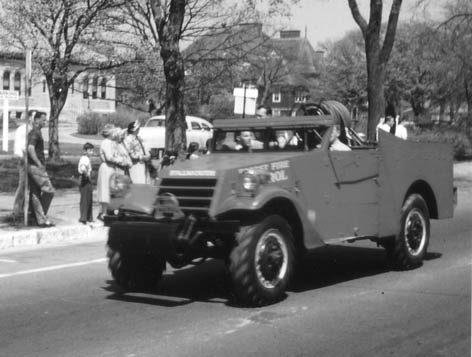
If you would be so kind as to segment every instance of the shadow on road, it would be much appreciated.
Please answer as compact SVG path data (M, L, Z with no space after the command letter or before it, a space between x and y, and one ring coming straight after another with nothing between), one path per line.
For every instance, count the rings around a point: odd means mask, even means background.
M354 246L336 245L327 245L308 254L299 270L292 285L292 291L296 292L317 289L365 277L386 273L394 270L391 264L387 259L384 248L370 248ZM427 253L425 260L431 260L441 258L441 253Z
M222 261L210 260L198 266L188 267L165 274L155 289L146 293L136 292L125 292L112 281L107 281L108 285L104 289L112 293L108 299L167 307L175 307L189 304L197 301L201 302L218 303L233 307L240 307L235 301L230 289L229 279ZM300 292L317 289L365 277L382 274L393 270L387 260L383 248L369 248L356 246L330 245L318 249L308 254L299 268L289 292ZM431 260L441 258L441 253L428 253L424 260Z
M110 299L139 303L143 303L171 307L182 306L196 301L212 303L225 303L231 298L230 293L229 284L223 262L218 260L210 260L198 266L191 266L170 272L164 273L163 277L154 290L143 293L139 292L125 292L112 281L107 281L108 285L104 289L114 293L106 298Z

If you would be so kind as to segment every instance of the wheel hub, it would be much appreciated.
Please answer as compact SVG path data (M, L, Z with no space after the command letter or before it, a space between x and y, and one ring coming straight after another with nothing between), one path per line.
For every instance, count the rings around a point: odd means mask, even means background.
M256 249L255 261L256 271L259 280L263 286L270 289L276 287L285 276L287 269L288 262L287 261L288 253L286 245L282 237L282 234L276 229L272 229L265 232L261 237L258 242Z
M414 255L418 254L422 250L425 243L426 233L426 223L422 214L418 209L413 209L415 210L410 211L406 219L405 224L405 238L408 249L410 254Z

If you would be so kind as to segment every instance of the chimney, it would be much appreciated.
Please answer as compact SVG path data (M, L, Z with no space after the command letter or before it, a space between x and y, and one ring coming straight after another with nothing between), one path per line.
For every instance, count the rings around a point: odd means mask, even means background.
M284 31L280 31L280 37L281 39L290 38L300 38L300 30L286 30Z

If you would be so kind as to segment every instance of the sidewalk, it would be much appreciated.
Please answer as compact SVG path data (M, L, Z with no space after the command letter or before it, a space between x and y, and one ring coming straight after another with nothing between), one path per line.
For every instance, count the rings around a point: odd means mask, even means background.
M0 192L0 251L9 248L24 246L31 246L49 243L70 242L77 241L75 242L86 241L92 239L101 239L105 242L107 236L108 228L104 227L101 221L97 221L89 225L84 225L78 222L79 214L79 205L80 195L77 188L68 190L57 190L49 211L48 218L57 226L50 228L26 227L22 225L16 227L5 222L5 218L11 214L14 200L14 193L8 193ZM82 144L88 141L99 147L101 140L87 139L79 138L74 136L77 130L77 125L68 123L60 123L59 131L61 143L71 143ZM94 197L93 216L96 217L99 210L96 201L96 192L94 192ZM48 129L44 127L43 134L45 141L45 147L47 147L48 133ZM9 130L9 139L13 140L15 130ZM10 155L3 155L4 158ZM63 159L68 159L64 155Z
M108 228L104 227L102 222L97 220L93 223L85 225L78 222L79 214L79 204L80 196L78 190L72 189L70 190L57 190L49 211L48 217L56 226L51 228L27 227L20 225L18 227L5 223L5 218L11 214L14 200L14 193L0 193L0 251L4 249L22 246L32 246L41 244L67 242L76 242L85 241L93 239L102 239L105 243ZM98 205L94 199L93 213L95 218L98 213Z

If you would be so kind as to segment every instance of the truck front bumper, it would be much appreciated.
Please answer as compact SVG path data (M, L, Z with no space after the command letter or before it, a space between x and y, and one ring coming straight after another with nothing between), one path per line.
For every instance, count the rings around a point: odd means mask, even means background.
M240 223L236 221L199 221L194 218L185 218L177 220L165 220L159 221L150 219L145 221L141 220L137 221L121 220L115 216L105 216L105 223L110 227L107 245L110 249L133 254L149 253L169 262L173 267L179 267L187 264L193 259L200 257L213 257L212 251L215 247L208 248L206 243L215 237L230 236L239 231Z

